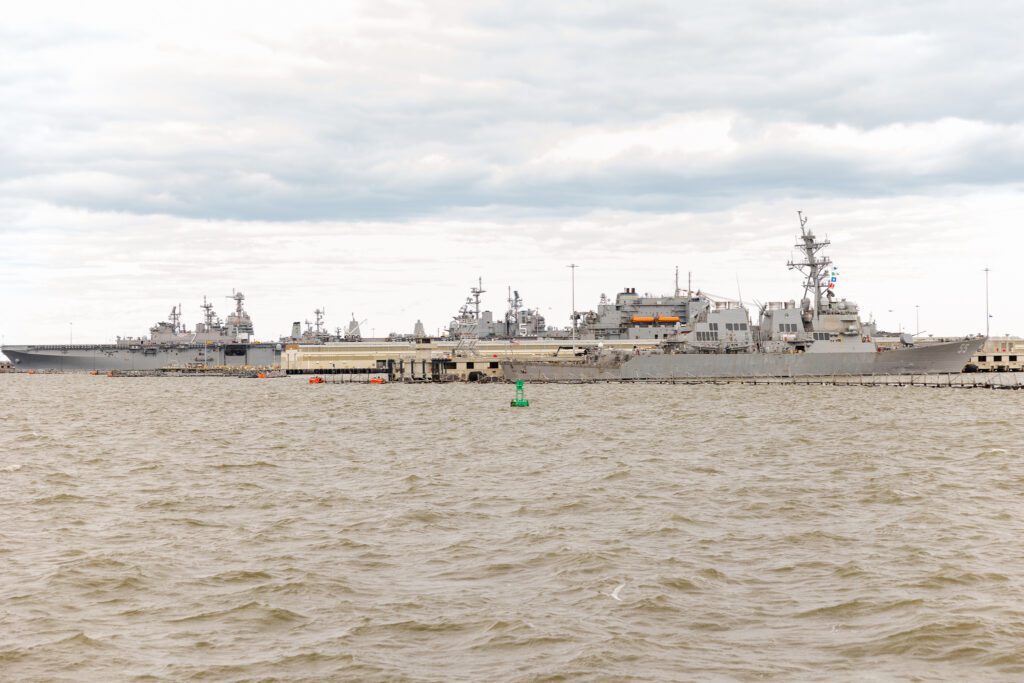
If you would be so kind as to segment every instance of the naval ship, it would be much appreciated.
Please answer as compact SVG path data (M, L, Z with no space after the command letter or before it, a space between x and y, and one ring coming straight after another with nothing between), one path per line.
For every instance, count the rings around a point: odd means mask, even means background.
M634 331L629 338L649 338L652 334L639 331L658 329L659 345L655 350L613 351L590 347L570 361L557 360L504 361L500 367L508 380L553 381L605 381L710 378L959 373L985 343L983 336L917 347L883 348L874 340L875 325L861 321L856 303L835 298L836 271L824 251L831 243L826 239L819 241L807 225L807 217L798 211L800 231L796 247L802 258L786 265L804 275L804 291L799 307L795 301L773 302L760 306L756 326L742 302L718 300L700 293L662 302L667 308L667 314L629 315L640 304L655 308L659 300L648 297L646 302L629 289L612 305L604 301L600 313L588 320L591 334L614 328ZM615 326L600 323L614 318Z
M223 322L205 296L201 308L204 313L203 320L190 331L182 322L181 304L172 307L168 320L159 322L150 328L148 337L118 337L115 344L55 345L5 345L1 349L17 370L66 371L155 370L171 368L202 368L228 366L270 367L280 364L281 344L255 342L253 323L243 306L245 295L237 291L229 297L235 301L235 309Z

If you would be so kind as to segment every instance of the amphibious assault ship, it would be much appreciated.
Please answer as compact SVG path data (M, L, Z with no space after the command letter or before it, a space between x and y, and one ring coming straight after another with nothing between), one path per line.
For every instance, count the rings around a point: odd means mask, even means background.
M148 337L118 337L115 344L21 345L5 345L1 349L17 370L60 371L156 370L170 368L196 368L228 366L251 366L266 367L279 365L281 344L253 342L254 330L252 320L243 307L245 295L236 291L229 297L235 301L235 310L222 322L204 296L203 305L203 322L197 323L194 330L188 330L182 322L182 305L173 306L167 320L159 322L150 328Z
M835 272L824 250L831 244L827 239L819 241L807 225L807 218L799 212L800 234L796 248L802 257L786 265L804 275L804 293L798 307L796 301L774 302L759 307L757 325L752 323L747 309L741 302L717 301L706 295L689 296L680 312L667 314L658 336L664 335L657 350L628 352L589 349L574 360L504 361L501 367L508 380L554 381L649 380L687 378L959 373L986 341L980 337L916 347L884 349L873 340L874 324L862 322L856 303L835 299ZM618 317L620 329L631 327L658 325L658 315L627 315L636 302L635 291L626 290L613 307L606 303L597 319ZM665 334L669 321L678 327L674 334Z

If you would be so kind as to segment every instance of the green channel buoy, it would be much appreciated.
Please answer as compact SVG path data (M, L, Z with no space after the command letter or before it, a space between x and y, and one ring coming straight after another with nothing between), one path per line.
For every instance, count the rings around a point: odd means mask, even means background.
M513 407L529 407L529 402L524 395L524 382L521 380L516 380L516 387L515 398L511 399L510 406Z

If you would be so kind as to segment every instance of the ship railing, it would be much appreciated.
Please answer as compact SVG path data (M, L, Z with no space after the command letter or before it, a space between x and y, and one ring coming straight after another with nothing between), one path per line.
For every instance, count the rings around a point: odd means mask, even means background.
M30 345L26 347L30 350L90 350L94 349L111 350L119 348L116 344L79 344L75 345L69 344L58 344L56 345Z

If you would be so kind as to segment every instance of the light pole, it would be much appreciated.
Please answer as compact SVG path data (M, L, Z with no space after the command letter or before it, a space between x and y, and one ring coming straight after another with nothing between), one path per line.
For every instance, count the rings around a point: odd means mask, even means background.
M575 270L578 266L577 264L573 263L568 266L571 270L571 294L572 316L572 336L574 351L575 353L575 345L577 334L577 322L575 306Z
M990 318L991 318L989 310L989 273L992 271L987 266L984 270L985 274L985 286L986 308L986 340L990 335Z
M919 313L919 305L915 305L915 325L916 327L915 332L915 336L918 336L920 334Z
M69 322L69 346L73 345L73 322Z

